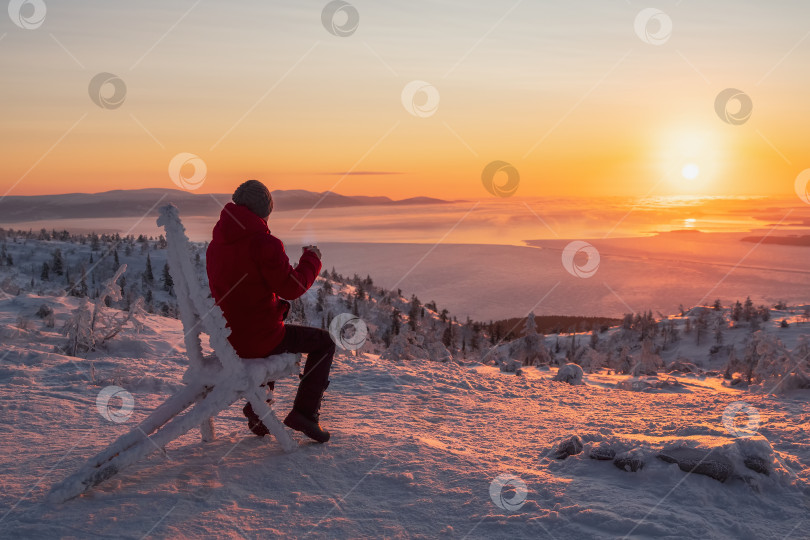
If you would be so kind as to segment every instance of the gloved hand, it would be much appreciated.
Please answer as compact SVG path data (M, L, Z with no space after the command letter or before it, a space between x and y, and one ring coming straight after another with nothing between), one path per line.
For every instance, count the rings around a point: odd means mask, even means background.
M319 261L322 257L320 250L314 245L308 245L310 246L305 246L301 249L304 251L311 251L318 257Z

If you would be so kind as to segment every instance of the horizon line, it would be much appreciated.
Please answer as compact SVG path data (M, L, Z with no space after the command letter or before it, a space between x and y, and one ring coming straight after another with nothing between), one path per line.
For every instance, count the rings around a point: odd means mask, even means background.
M722 194L668 195L618 195L614 194L594 195L563 194L555 195L515 195L502 200L545 199L553 200L558 199L580 200L595 199L617 199L650 200L660 199L675 200L745 200L760 199L785 200L795 198L789 193L783 194L757 194L729 195ZM41 197L69 195L97 195L116 192L134 192L152 190L159 190L185 193L191 195L231 195L222 191L202 191L182 189L178 187L149 186L140 188L122 189L111 189L102 191L90 192L75 191L9 195L5 198ZM320 191L304 188L270 189L271 193L300 191L318 194L330 193L335 195L352 198L357 197L364 197L368 198L383 197L396 201L423 198L453 202L461 202L478 198L488 198L494 201L501 200L488 195L476 197L471 195L460 198L448 199L427 195L413 195L394 200L390 195L382 194L347 194L330 190ZM378 174L385 175L405 174L397 172L385 172L361 171L353 174L366 175ZM344 173L330 172L318 173L328 175L338 175ZM797 206L801 206L801 201L797 201Z

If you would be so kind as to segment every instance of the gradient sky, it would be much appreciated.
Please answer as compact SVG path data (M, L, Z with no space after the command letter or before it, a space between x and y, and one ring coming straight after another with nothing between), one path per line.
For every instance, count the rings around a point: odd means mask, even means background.
M352 1L361 18L357 31L349 37L334 37L320 22L325 1L290 0L222 2L187 0L125 2L105 0L46 1L47 14L41 28L19 29L5 12L0 13L0 100L2 104L0 196L174 186L166 169L172 157L181 152L195 153L207 163L208 175L199 192L229 192L245 178L261 178L273 189L309 189L400 198L421 195L449 198L489 196L481 184L481 169L494 159L509 162L521 173L518 195L791 195L797 173L810 166L807 134L810 80L810 5L806 2L675 1L643 3L632 1ZM112 72L127 84L126 100L120 108L106 111L90 100L87 84L99 72ZM434 115L422 119L407 113L400 97L404 86L414 80L424 80L436 87L441 100ZM634 32L635 16L646 7L658 7L672 19L671 39L659 46L644 43ZM723 123L713 109L716 95L731 86L751 96L754 113L744 125ZM690 162L701 168L696 180L684 180L680 169ZM399 173L344 175L345 171Z

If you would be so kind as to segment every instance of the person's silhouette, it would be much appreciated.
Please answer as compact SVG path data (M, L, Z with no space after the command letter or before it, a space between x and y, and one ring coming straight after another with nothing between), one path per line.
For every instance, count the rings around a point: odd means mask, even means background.
M329 375L336 346L326 330L283 323L290 308L289 302L303 295L313 284L321 269L321 253L316 246L305 246L296 267L291 266L282 242L270 233L267 221L273 209L273 199L267 187L257 180L248 180L237 188L232 197L233 202L226 204L213 231L213 239L208 248L206 265L211 293L223 312L231 332L228 340L242 358L261 358L286 352L307 353L307 358L292 410L284 420L285 424L319 442L327 442L331 434L319 426L319 413L324 392L329 383ZM261 437L269 432L248 402L244 409L250 430Z

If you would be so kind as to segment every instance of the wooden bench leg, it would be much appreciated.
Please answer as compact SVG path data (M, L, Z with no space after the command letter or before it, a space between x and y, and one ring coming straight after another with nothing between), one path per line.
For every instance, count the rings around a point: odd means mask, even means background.
M134 429L103 452L90 460L78 471L53 488L48 497L50 502L61 502L77 496L139 460L165 447L168 443L197 426L226 408L240 397L238 392L223 385L205 391L199 395L193 407L183 413L183 409L176 410L175 414L169 417L169 421L150 436L139 428ZM180 401L173 397L158 410L167 416L171 413L166 410L166 405Z
M122 452L143 441L144 434L148 435L154 432L195 403L203 399L213 388L202 385L194 385L185 387L158 407L133 430L120 437L103 451L88 461L88 465L99 467Z
M199 427L200 429L201 437L203 442L213 442L216 438L215 427L213 417L209 417L202 422Z
M273 410L265 401L266 397L262 396L261 392L258 388L250 394L246 396L254 411L275 438L286 452L292 452L298 448L297 444L286 430L282 422L278 419Z

